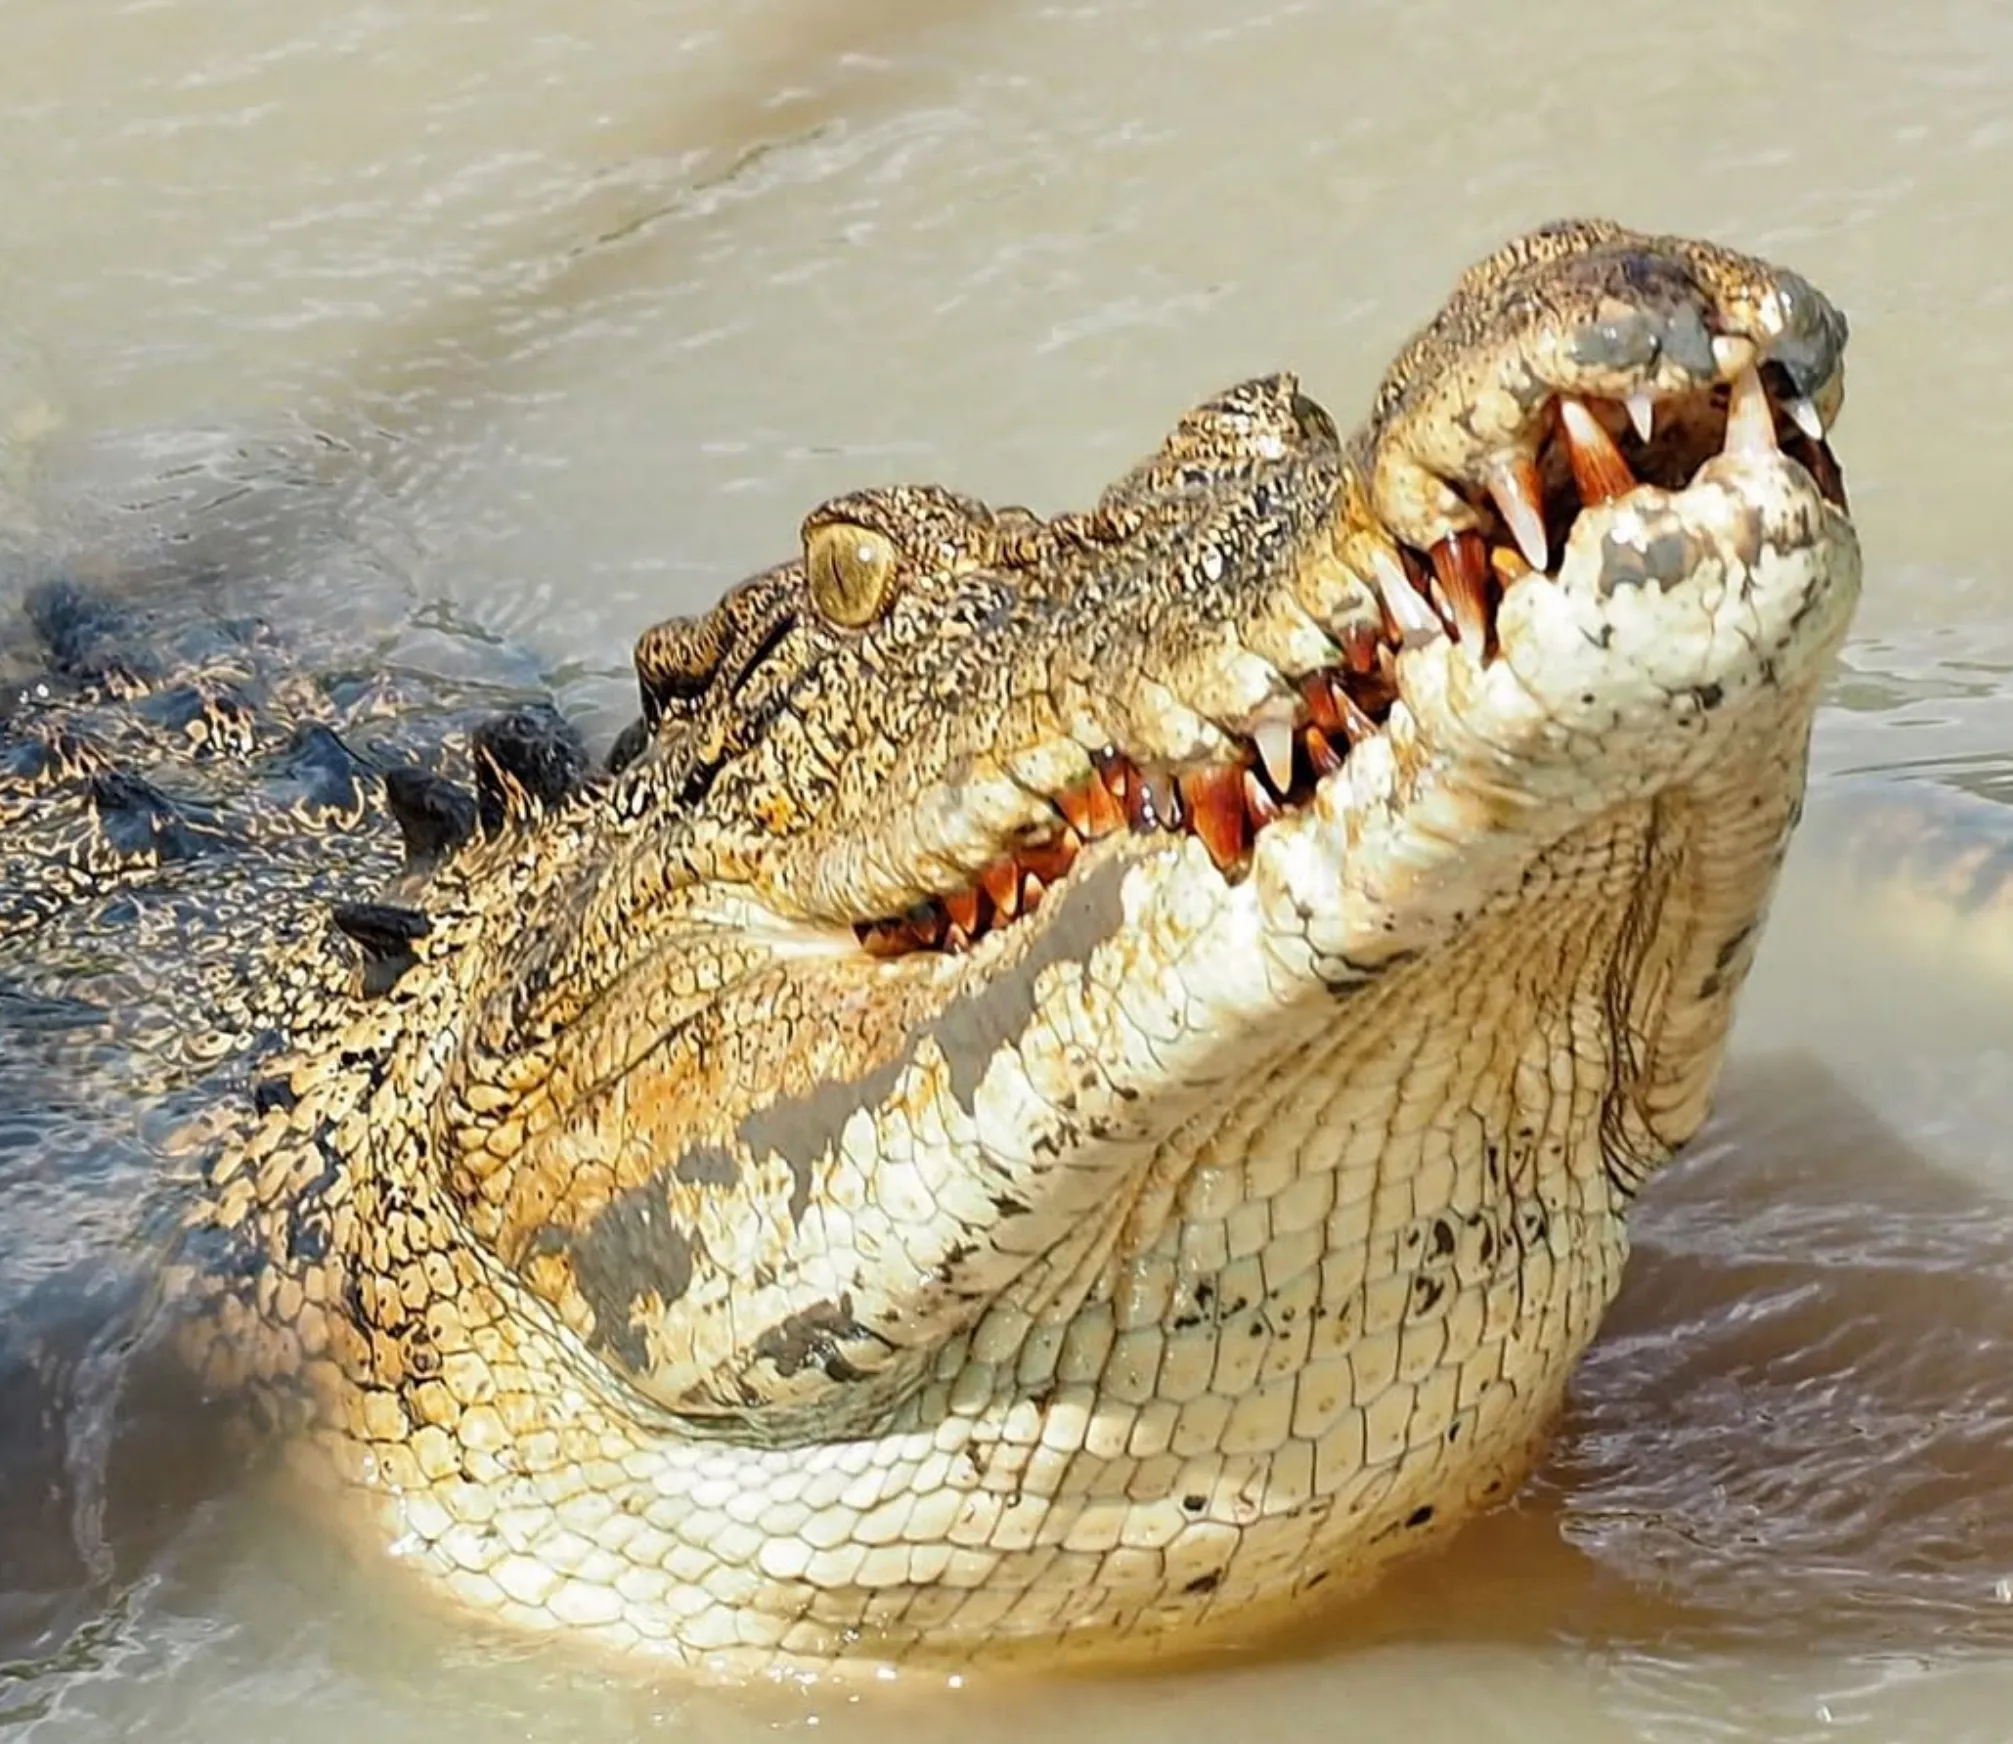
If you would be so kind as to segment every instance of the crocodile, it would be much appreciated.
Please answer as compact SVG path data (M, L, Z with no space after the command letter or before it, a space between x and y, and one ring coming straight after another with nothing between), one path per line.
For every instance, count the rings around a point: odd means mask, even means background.
M193 678L108 657L103 607L61 587L37 597L59 685L16 687L0 749L0 992L48 1003L90 988L98 1059L151 1097L176 1230L160 1286L176 1345L206 1393L241 1401L333 1533L395 1560L476 1616L715 1675L1136 1660L1187 1653L1354 1592L1517 1490L1619 1283L1630 1202L1701 1124L1801 797L1818 694L1853 613L1861 560L1829 434L1842 404L1846 320L1804 277L1716 245L1577 220L1523 234L1471 268L1391 365L1351 436L1282 372L1210 397L1087 510L1045 516L922 484L860 489L808 514L797 554L636 644L641 715L596 769L556 715L289 685L236 641Z

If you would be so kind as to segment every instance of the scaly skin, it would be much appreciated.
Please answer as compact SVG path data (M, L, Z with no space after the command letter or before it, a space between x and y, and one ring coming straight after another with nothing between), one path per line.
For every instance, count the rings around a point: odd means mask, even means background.
M212 1070L240 1077L248 1056L280 1045L304 977L342 979L350 959L327 926L330 904L368 894L401 872L400 840L383 807L383 770L470 772L472 739L490 744L529 724L577 780L585 755L543 703L497 716L508 691L328 669L295 639L249 613L219 618L201 583L178 588L161 578L133 599L59 579L28 589L23 617L36 633L27 650L0 643L0 998L47 999L90 1019L68 1027L61 1078L109 1129L124 1113L108 1092L199 1090ZM293 966L293 977L247 972L258 963ZM478 753L473 760L494 787L494 772Z
M286 1056L188 1142L205 1174L181 1266L191 1353L214 1388L250 1391L383 1542L478 1612L719 1671L1014 1655L1128 1656L1187 1649L1310 1592L1352 1589L1517 1486L1619 1279L1630 1197L1700 1122L1802 787L1810 720L1858 590L1858 552L1827 452L1793 427L1838 411L1845 324L1800 278L1704 245L1578 224L1520 239L1477 268L1398 362L1350 441L1282 375L1203 405L1088 514L1044 520L922 488L862 493L811 516L805 554L638 649L647 716L610 777L471 844L399 893L424 911L368 1000L303 952ZM1558 395L1585 396L1655 484L1601 496L1599 443L1565 443ZM1489 485L1524 465L1551 575L1524 573ZM1251 764L1322 715L1334 730L1267 799ZM1616 402L1654 397L1656 435L1631 447ZM1455 640L1413 591L1434 552ZM1755 428L1765 378L1785 449Z

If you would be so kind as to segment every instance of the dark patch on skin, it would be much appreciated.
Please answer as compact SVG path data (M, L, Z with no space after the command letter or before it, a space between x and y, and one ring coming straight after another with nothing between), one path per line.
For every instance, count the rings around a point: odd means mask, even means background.
M1629 310L1609 320L1591 320L1574 329L1567 344L1573 359L1592 370L1644 371L1663 358L1697 381L1710 381L1719 373L1713 354L1713 339L1697 303L1700 289L1680 263L1633 247L1608 256L1591 256L1579 266L1611 282L1617 277L1628 300L1654 306Z
M55 745L41 738L28 738L0 747L0 773L25 787L38 787L58 772L64 760ZM19 693L8 691L4 695L10 699ZM0 720L6 719L4 710L0 710Z
M667 1309L681 1299L689 1288L704 1243L670 1218L659 1189L646 1182L616 1195L578 1231L547 1225L532 1240L526 1258L557 1252L568 1258L575 1285L594 1318L592 1345L614 1356L633 1376L646 1373L651 1363L647 1343L631 1318L638 1297L654 1294Z
M1697 293L1687 277L1668 264L1637 254L1623 256L1623 275L1637 295L1657 289L1651 278L1665 279L1675 305L1662 312L1640 310L1577 328L1568 343L1571 357L1588 368L1633 371L1651 368L1660 357L1675 363L1686 373L1705 382L1717 374L1709 333L1699 312L1688 299Z
M1222 1579L1222 1571L1211 1571L1195 1577L1186 1583L1183 1589L1184 1593L1189 1595L1200 1596L1214 1592L1220 1586Z
M1744 500L1739 506L1739 519L1733 531L1733 558L1741 567L1751 570L1758 562L1769 543L1762 511ZM1803 517L1794 542L1800 547L1816 544L1813 520ZM1795 621L1800 622L1803 615L1814 606L1827 590L1809 589Z
M298 1097L287 1079L274 1077L261 1080L253 1086L252 1097L255 1109L262 1114L278 1110L290 1110L298 1104Z
M782 1099L747 1114L736 1131L756 1160L773 1152L783 1157L792 1174L792 1188L787 1208L793 1224L801 1225L810 1200L814 1166L858 1107L884 1104L913 1054L915 1037L907 1049L893 1061L855 1079L821 1083L805 1096Z
M1086 963L1092 951L1117 935L1124 918L1119 892L1130 863L1112 859L1072 884L1061 903L1050 901L1042 915L1053 918L1028 953L978 991L959 999L916 1034L905 1054L904 1065L924 1038L934 1036L945 1058L952 1096L969 1114L980 1083L1002 1045L1026 1032L1036 1012L1034 984L1055 962Z
M152 672L111 644L131 630L126 615L106 593L65 578L57 578L31 586L21 602L23 612L42 643L52 669L59 674L91 683L119 676L143 681Z
M389 903L336 903L331 907L331 918L338 929L359 945L361 951L363 992L374 998L390 990L417 959L411 945L430 931L430 921L423 911Z
M101 833L116 853L129 857L150 857L163 864L194 858L201 850L207 832L160 790L139 777L114 770L91 776L89 794Z
M1658 341L1654 324L1646 315L1633 312L1613 319L1589 324L1575 330L1569 344L1569 354L1578 364L1597 369L1640 370L1652 362L1657 355Z
M287 1228L288 1257L297 1264L311 1265L320 1263L326 1258L333 1245L327 1220L318 1208L313 1216L304 1215L296 1208L289 1212Z
M730 1151L720 1145L702 1144L693 1147L681 1155L673 1170L673 1179L689 1185L733 1187L739 1179L739 1165Z
M768 1361L785 1380L810 1367L820 1368L832 1381L846 1383L864 1377L842 1354L842 1345L870 1335L853 1317L851 1294L843 1293L834 1301L821 1301L795 1313L758 1336L751 1350L755 1359Z
M1653 586L1664 593L1687 582L1696 572L1703 558L1695 541L1687 532L1662 532L1650 538L1642 550L1613 537L1605 541L1597 587L1602 598L1611 598L1619 588Z
M335 1246L327 1206L329 1196L338 1191L347 1159L335 1143L332 1130L326 1121L317 1126L310 1153L318 1158L321 1166L314 1176L300 1184L285 1209L285 1235L288 1257L296 1264L312 1265L322 1262Z
M651 734L650 723L639 717L631 722L615 739L605 758L604 769L608 774L618 774L637 760L649 745Z
M1849 335L1849 323L1843 312L1832 307L1801 275L1782 269L1775 274L1775 292L1783 317L1782 330L1771 338L1768 359L1782 367L1799 393L1815 394L1836 369Z
M1132 862L1112 859L1070 883L1059 898L1052 896L1042 909L1043 929L1024 955L981 987L967 992L941 1013L912 1032L896 1057L858 1077L822 1084L804 1095L781 1099L742 1118L737 1135L753 1158L779 1154L793 1173L790 1216L800 1224L809 1203L814 1169L857 1109L884 1105L926 1041L935 1039L945 1058L951 1095L970 1114L979 1085L1001 1047L1023 1035L1036 1013L1035 983L1054 963L1084 963L1093 949L1116 935L1123 921L1120 885Z
M370 764L350 750L334 732L319 723L305 723L295 731L280 766L298 790L298 804L310 813L354 814L362 808L365 786L374 772Z
M431 924L423 911L411 907L387 903L359 902L332 904L331 915L337 927L368 950L408 944L427 935Z
M191 682L138 697L130 705L135 716L169 732L184 733L197 722L217 721L221 724L233 716L238 724L250 721L251 710L236 692L224 686L204 687Z

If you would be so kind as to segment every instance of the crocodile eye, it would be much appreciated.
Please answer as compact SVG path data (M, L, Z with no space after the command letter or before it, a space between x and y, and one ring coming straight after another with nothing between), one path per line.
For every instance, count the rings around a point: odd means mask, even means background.
M805 536L805 558L809 592L818 610L833 623L848 628L862 628L884 612L893 596L897 579L897 554L893 542L881 533L855 523L833 522L810 529Z

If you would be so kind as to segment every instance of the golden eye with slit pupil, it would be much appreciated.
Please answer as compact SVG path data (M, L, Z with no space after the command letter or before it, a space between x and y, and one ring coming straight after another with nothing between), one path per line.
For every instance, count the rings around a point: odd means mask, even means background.
M855 629L871 622L885 610L894 592L897 575L897 558L893 543L884 534L850 523L834 523L813 529L806 538L806 568L810 595L818 610L835 624Z

